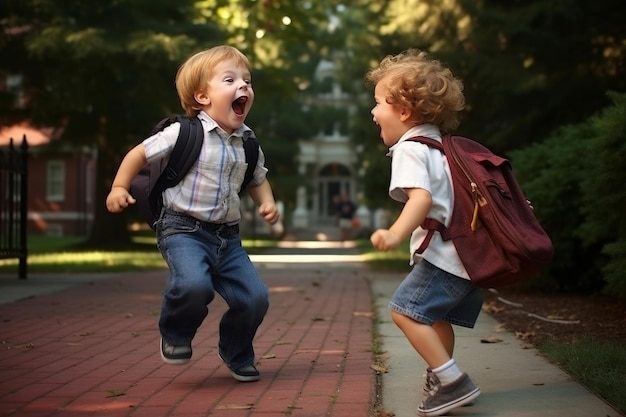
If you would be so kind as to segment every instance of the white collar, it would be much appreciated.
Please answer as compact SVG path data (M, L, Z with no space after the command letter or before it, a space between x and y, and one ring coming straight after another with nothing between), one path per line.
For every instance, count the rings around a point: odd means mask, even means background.
M200 111L197 116L200 120L205 121L208 125L207 131L211 131L215 129L219 129L217 130L226 137L225 133L215 120L210 117L205 111ZM251 128L244 124L241 127L232 132L231 136L242 137L244 140L248 138L252 132Z
M396 148L403 142L407 139L412 137L419 136L423 136L442 142L442 136L440 130L436 125L430 124L422 124L413 127L405 132L401 137L397 143L390 147L387 156L391 156Z

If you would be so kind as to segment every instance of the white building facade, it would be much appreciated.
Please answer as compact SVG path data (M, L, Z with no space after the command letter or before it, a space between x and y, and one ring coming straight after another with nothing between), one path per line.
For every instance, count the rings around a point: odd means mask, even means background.
M331 109L330 114L335 110L336 120L329 119L325 126L320 126L320 130L313 138L299 141L298 174L303 180L297 190L296 208L292 216L292 226L296 228L305 228L317 225L332 225L335 220L335 199L344 192L358 205L358 152L348 135L348 123L355 110L355 97L343 91L335 78L335 65L329 61L321 61L314 76L317 82L330 84L330 92L320 93L309 99L308 107ZM365 207L360 207L357 214L364 226L369 226L369 213Z

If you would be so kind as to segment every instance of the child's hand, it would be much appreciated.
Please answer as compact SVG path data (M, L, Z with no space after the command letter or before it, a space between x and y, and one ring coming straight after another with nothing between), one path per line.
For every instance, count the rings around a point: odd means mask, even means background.
M125 188L121 187L113 187L106 199L106 206L109 212L114 213L119 213L121 212L130 205L136 203L136 201L129 193Z
M259 213L265 221L271 225L274 225L279 219L280 215L277 206L274 204L269 204L265 203L267 204L262 204L259 208Z
M378 229L371 235L370 239L372 244L377 250L386 251L396 248L401 243L398 237L388 229Z

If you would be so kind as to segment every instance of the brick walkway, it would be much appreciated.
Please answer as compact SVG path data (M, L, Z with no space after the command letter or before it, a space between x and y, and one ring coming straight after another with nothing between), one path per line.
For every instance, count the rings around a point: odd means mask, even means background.
M77 417L88 416L109 417L294 416L362 417L370 415L374 396L375 376L370 366L372 361L372 308L369 284L364 276L348 269L326 270L286 268L261 270L262 275L271 289L270 309L257 335L255 345L261 380L253 383L236 382L217 356L218 323L226 305L218 296L209 307L209 314L193 342L194 355L189 365L175 366L163 364L158 353L159 336L157 325L162 290L166 277L166 271L121 275L80 285L55 293L0 305L0 416L39 417Z

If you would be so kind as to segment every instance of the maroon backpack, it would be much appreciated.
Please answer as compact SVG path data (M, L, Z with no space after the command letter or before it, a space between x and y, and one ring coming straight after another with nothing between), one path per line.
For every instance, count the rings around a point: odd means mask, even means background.
M552 259L554 250L550 239L537 220L529 201L525 197L514 175L509 161L494 154L478 142L459 136L443 136L443 144L435 140L421 136L407 139L423 143L442 152L447 158L450 168L454 193L454 203L450 223L447 227L437 220L427 218L421 226L429 232L417 252L421 254L427 247L435 231L440 233L444 240L452 240L472 282L481 288L495 288L511 284L537 275Z

